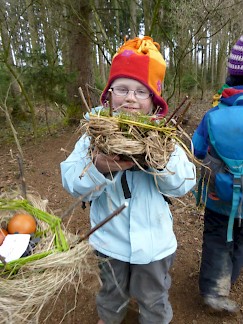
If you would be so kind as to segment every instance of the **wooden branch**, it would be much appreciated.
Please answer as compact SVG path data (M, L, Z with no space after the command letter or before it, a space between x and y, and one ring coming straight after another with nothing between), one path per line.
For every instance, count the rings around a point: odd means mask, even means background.
M191 105L191 102L188 102L187 106L185 108L182 113L177 117L179 118L176 118L176 125L175 125L176 127L182 122L185 115Z
M109 114L112 118L113 114L112 101L112 90L110 89L108 90L109 94Z
M31 101L28 95L22 82L21 82L19 77L13 66L11 66L11 64L6 61L4 61L5 64L11 74L17 82L21 90L24 97L31 112L32 122L33 129L35 140L37 137L37 126L36 121L35 110L34 106Z
M91 98L88 86L88 84L85 85L85 86L88 98L88 104L90 111L92 108L92 106L90 96Z
M114 217L120 213L121 213L122 210L128 206L128 204L126 201L124 204L119 207L112 213L108 216L102 221L95 226L85 234L81 235L79 241L80 242L86 239L97 230L112 219Z
M22 156L18 155L17 154L17 158L19 167L20 175L21 185L21 189L22 195L24 199L28 199L27 198L26 181L24 176L24 172L23 161Z
M171 115L167 120L165 124L165 126L168 125L168 124L170 121L181 108L184 104L188 98L188 96L186 96L183 100Z
M78 88L79 92L79 93L84 104L87 111L88 112L90 112L90 109L85 98L83 91L81 87Z
M0 106L0 108L5 114L7 122L8 122L14 137L15 142L17 146L19 152L22 158L23 158L23 152L19 141L17 135L18 134L12 122L10 114L8 110L7 101L8 96L10 89L10 87L9 86L6 97L5 98L4 104L4 108Z

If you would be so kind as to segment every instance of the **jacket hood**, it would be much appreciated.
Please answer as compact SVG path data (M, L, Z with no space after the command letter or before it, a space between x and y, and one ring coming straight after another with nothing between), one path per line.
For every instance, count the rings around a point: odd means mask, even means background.
M238 97L243 95L243 86L237 86L233 87L227 88L223 90L222 95L220 101L222 103L228 106L232 106L237 99Z

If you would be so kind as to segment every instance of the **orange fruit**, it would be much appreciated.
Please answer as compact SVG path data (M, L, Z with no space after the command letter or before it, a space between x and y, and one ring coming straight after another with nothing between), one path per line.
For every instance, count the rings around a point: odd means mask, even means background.
M31 215L23 213L16 213L9 221L8 226L8 230L9 234L16 234L14 233L23 234L30 234L35 232L36 230L36 222L35 218Z

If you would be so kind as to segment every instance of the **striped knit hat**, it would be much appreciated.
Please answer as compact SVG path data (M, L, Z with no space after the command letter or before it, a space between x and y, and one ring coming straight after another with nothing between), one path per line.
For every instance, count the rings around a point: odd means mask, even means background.
M129 78L137 80L147 87L153 94L152 99L155 106L161 107L160 114L165 115L168 111L168 107L166 101L161 97L162 89L162 84L165 76L166 64L164 59L159 51L160 47L158 43L154 42L152 38L146 36L141 39L139 37L127 41L119 48L117 53L113 56L108 82L101 96L101 101L103 105L107 99L108 91L113 81L118 78Z
M233 47L230 54L228 62L228 73L231 75L243 75L243 35L242 35Z

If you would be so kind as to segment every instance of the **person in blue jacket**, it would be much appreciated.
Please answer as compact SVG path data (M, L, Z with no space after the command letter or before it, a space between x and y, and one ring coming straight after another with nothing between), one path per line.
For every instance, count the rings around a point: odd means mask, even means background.
M149 169L145 172L135 167L134 162L122 160L118 155L106 155L97 150L93 161L89 153L90 139L85 133L78 141L73 151L67 159L61 163L61 171L63 187L72 195L78 197L85 194L98 185L105 184L100 190L94 192L89 198L92 202L90 209L91 228L95 226L125 202L128 202L128 207L90 236L89 241L96 251L100 261L100 277L102 281L102 286L96 298L99 324L111 324L121 323L126 314L128 304L131 297L136 298L139 309L139 322L146 324L153 323L168 324L172 318L172 309L169 299L168 293L171 283L169 271L175 256L177 245L176 237L173 231L173 220L168 203L163 195L174 197L185 195L195 184L195 166L188 159L183 149L177 145L171 155L166 168L162 170ZM159 50L159 45L149 37L127 40L120 48L112 61L108 82L101 96L101 101L104 106L108 97L108 90L112 91L112 105L115 110L120 109L128 113L152 114L160 108L160 115L165 115L168 109L167 104L161 96L161 91L165 73L165 62ZM156 173L156 182L154 176L149 172Z
M226 83L221 89L219 103L222 108L217 105L209 110L204 116L193 135L192 139L195 155L198 159L202 159L211 168L212 172L209 184L205 181L203 201L206 203L204 218L204 226L202 252L199 280L199 288L205 304L217 311L226 311L234 313L239 311L239 307L234 300L229 299L230 290L232 285L236 282L243 264L243 228L242 224L238 224L238 219L234 219L233 232L233 242L227 242L227 231L232 205L232 201L222 200L216 192L214 182L210 183L214 178L213 174L217 171L223 172L224 163L220 160L209 139L208 124L209 115L219 109L223 109L227 116L230 108L238 101L238 105L243 106L243 34L233 47L228 60L228 75L226 79ZM238 150L242 151L243 147L238 147ZM234 141L231 146L236 146Z

